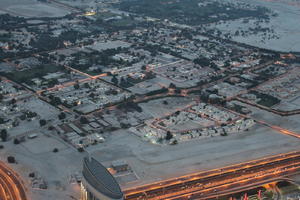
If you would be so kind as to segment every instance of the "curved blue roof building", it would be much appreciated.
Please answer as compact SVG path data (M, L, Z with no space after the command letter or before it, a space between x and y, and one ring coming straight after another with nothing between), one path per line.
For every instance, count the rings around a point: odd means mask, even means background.
M84 158L83 164L83 168L82 191L82 200L123 200L123 194L118 183L117 182L107 169L99 162L93 158L89 159L90 158Z

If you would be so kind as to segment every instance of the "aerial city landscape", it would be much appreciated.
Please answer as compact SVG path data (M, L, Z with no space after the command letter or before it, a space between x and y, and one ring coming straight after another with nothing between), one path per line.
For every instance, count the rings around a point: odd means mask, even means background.
M0 200L218 200L300 200L300 0L0 0Z

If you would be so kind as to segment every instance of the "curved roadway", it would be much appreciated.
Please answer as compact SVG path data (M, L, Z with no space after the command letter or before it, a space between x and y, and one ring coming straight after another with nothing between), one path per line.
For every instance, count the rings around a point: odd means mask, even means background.
M3 200L27 200L24 187L23 186L21 182L19 177L12 171L2 162L0 162L0 199Z

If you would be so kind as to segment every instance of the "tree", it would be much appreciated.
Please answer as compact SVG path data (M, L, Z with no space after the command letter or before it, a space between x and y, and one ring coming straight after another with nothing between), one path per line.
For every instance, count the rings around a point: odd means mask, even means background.
M222 134L221 132L221 136L228 136L228 133L224 130L224 131Z
M15 127L17 127L19 125L19 121L17 120L16 120L12 122L12 126Z
M171 145L175 145L179 143L177 142L179 141L175 140L171 143Z
M25 113L26 117L31 118L33 118L37 116L37 113L29 111Z
M201 93L200 98L203 102L208 102L209 98L209 95L206 93Z
M111 80L112 83L116 85L118 84L118 78L117 80L116 76L113 76Z
M26 119L26 114L22 114L19 118L23 121Z
M130 102L126 102L122 104L119 104L118 107L119 109L123 109L127 111L134 111L134 110L141 113L143 110L142 111L142 107L139 106L138 103L132 102L134 101L128 101Z
M29 177L32 178L36 177L35 176L35 174L36 173L33 172L29 173Z
M83 124L87 124L89 122L87 118L83 116L80 118L80 123Z
M58 97L51 97L53 98L49 97L50 99L50 103L54 105L58 105L62 103L60 98Z
M74 89L78 90L80 87L78 83L77 82L74 86Z
M61 40L61 38L49 36L51 35L47 33L43 33L38 36L36 40L32 40L29 42L30 46L34 47L35 48L39 51L43 51L53 49L59 48L63 47L63 40Z
M121 87L126 88L130 87L132 85L123 77L121 77L120 84Z
M4 124L5 122L5 120L4 119L0 117L0 124Z
M17 102L15 98L13 98L10 103L13 104L15 104Z
M16 162L15 157L11 156L8 156L7 159L8 163L15 163Z
M120 125L120 126L122 129L126 129L130 127L130 124L125 123L121 122Z
M173 137L172 133L169 131L168 130L165 138L167 140L169 140L173 138Z
M59 83L57 79L52 79L48 81L47 86L49 87L53 87L57 84Z
M181 93L181 89L177 88L176 88L174 92L177 94L180 94Z
M3 141L7 141L8 136L7 131L6 129L2 129L0 133L0 137L2 140Z
M54 148L53 151L55 153L57 153L59 151L58 148Z
M114 89L112 89L105 91L105 94L108 95L117 95L118 93L118 91Z
M62 120L66 118L66 114L63 112L61 112L58 116L59 119Z
M173 83L170 83L169 88L171 88L175 89L176 87L177 86Z
M13 142L15 144L20 144L20 143L19 139L15 138Z
M47 122L45 121L47 120L41 119L39 122L41 127L46 125Z
M94 98L95 97L95 93L91 92L89 95L89 97Z
M84 87L89 89L90 87L89 83L84 83Z
M193 61L195 64L198 64L203 67L209 67L211 64L210 60L208 58L204 57L200 57L196 59Z

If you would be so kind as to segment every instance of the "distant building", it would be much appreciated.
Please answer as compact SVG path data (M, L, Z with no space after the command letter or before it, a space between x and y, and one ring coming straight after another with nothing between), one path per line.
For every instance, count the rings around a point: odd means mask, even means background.
M120 187L114 178L110 173L103 165L93 158L85 158L83 162L83 174L81 192L81 200L123 200L123 194L120 188Z

